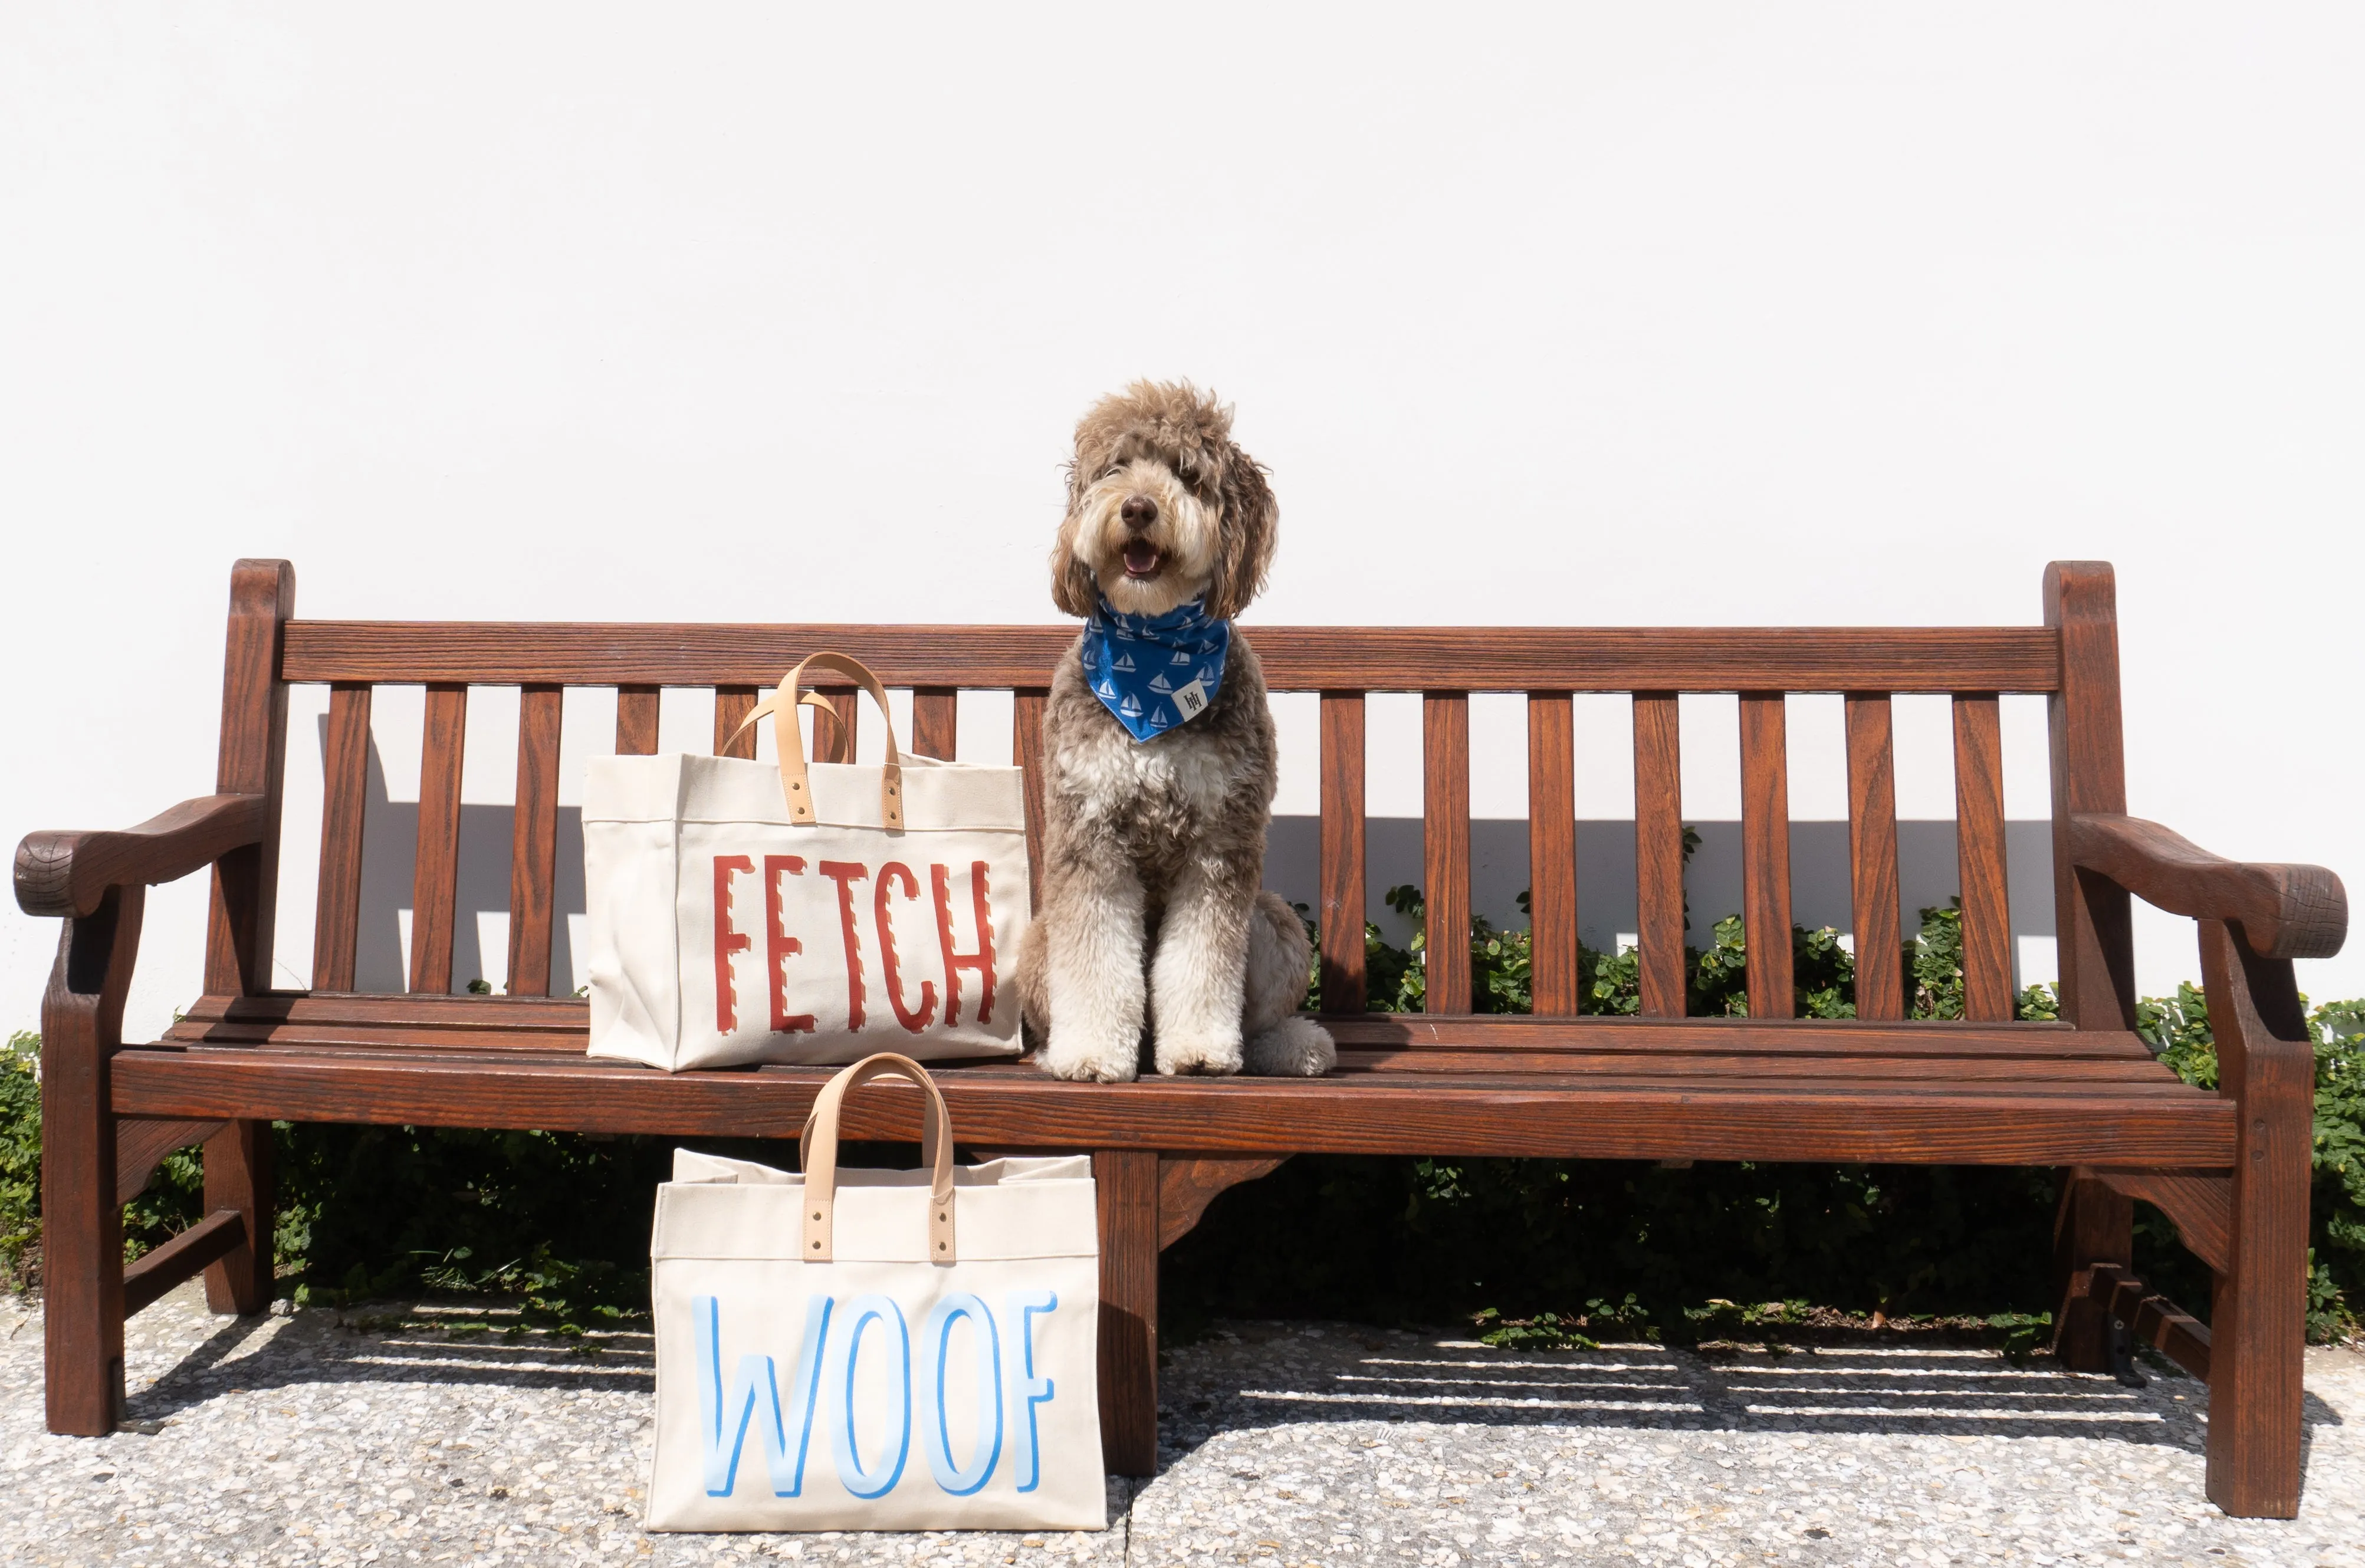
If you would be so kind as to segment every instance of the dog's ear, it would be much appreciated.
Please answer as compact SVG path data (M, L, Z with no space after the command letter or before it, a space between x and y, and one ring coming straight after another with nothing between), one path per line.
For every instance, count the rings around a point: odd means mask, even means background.
M1239 447L1228 443L1219 493L1220 509L1216 556L1206 600L1207 613L1221 620L1237 617L1263 588L1277 543L1277 505L1263 468Z
M1091 616L1097 605L1099 590L1096 576L1071 546L1079 523L1078 513L1072 509L1061 524L1050 558L1052 599L1062 612L1081 618Z

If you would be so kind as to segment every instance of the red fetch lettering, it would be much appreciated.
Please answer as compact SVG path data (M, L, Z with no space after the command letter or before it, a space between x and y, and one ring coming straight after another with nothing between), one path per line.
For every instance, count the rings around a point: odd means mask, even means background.
M718 1032L727 1036L736 1031L735 1002L732 967L733 957L752 947L751 937L731 926L732 897L730 880L734 873L751 873L755 868L747 856L717 856L713 862L714 953L716 1022Z
M785 875L802 875L806 868L802 857L792 856L768 856L764 857L764 879L767 904L768 974L771 1028L774 1033L788 1034L816 1031L813 1014L788 1014L784 966L787 958L802 953L801 940L785 932L781 878Z
M924 979L919 983L920 1003L916 1010L907 1007L902 996L899 958L888 906L890 889L900 879L902 898L916 901L919 888L912 871L902 864L891 862L881 867L875 889L874 913L881 952L886 994L899 1024L908 1032L919 1035L931 1022L936 1004L936 991L931 982Z
M849 1031L860 1031L866 1020L863 975L851 883L868 878L868 868L861 863L825 861L817 862L818 872L836 882L847 976Z
M995 1002L995 964L987 862L975 860L970 868L972 901L980 949L972 955L958 955L955 951L950 903L949 868L942 864L932 864L932 882L946 984L945 1022L948 1027L958 1023L960 1005L958 970L970 969L980 973L981 995L976 1021L990 1025Z

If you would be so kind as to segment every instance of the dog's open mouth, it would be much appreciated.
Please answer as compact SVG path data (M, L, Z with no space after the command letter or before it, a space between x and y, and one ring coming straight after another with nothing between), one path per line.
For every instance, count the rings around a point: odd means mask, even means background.
M1126 545L1123 555L1126 573L1130 577L1143 579L1154 577L1162 566L1163 554L1154 545L1145 541L1136 539Z

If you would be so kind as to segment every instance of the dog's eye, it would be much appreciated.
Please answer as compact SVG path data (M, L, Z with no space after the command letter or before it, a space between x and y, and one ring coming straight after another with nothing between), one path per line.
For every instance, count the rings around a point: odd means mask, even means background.
M1105 479L1116 478L1125 473L1126 466L1121 464L1113 465L1102 476Z

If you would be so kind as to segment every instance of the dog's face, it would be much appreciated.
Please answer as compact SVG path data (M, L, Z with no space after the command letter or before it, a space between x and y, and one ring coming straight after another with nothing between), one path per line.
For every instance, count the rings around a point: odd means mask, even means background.
M1051 559L1054 599L1067 614L1088 615L1100 597L1122 613L1157 617L1204 595L1208 611L1220 619L1237 615L1261 588L1277 538L1277 509L1261 468L1230 439L1230 412L1187 383L1140 383L1097 404L1079 423L1069 478L1069 505Z

